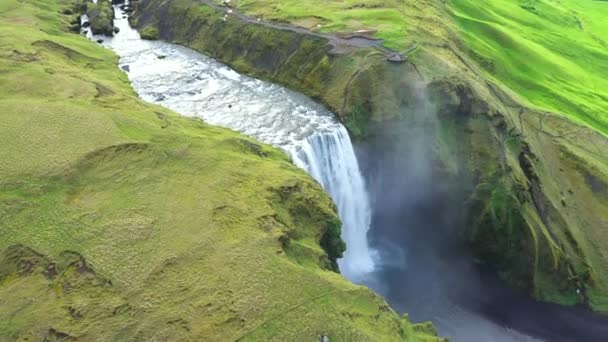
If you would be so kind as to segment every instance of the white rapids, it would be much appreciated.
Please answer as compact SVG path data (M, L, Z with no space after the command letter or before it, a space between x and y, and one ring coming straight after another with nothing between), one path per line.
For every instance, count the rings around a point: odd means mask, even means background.
M142 99L164 106L184 115L199 117L208 123L232 129L282 149L290 155L295 165L305 170L323 186L337 205L340 218L343 222L342 237L348 248L339 262L341 273L353 282L362 282L365 276L374 270L374 253L368 245L367 234L371 221L371 212L368 194L349 135L343 125L338 122L328 110L302 95L277 85L241 75L228 67L206 56L187 48L165 42L142 40L137 31L130 27L127 19L123 18L120 9L116 7L115 26L121 30L114 38L88 36L93 40L103 39L103 45L115 51L120 57L119 65L128 75L133 87Z

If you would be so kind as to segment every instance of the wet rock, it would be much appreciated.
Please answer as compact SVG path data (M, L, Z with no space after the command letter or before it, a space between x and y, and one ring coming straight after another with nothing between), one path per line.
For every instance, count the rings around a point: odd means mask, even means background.
M116 34L120 32L120 30L118 27L114 27L113 31L115 35Z
M87 21L83 22L81 26L84 28L87 28L91 26L91 23Z
M130 72L130 66L128 65L122 65L121 68L123 70L126 72Z
M96 42L100 44L101 44L105 41L102 39L98 39Z

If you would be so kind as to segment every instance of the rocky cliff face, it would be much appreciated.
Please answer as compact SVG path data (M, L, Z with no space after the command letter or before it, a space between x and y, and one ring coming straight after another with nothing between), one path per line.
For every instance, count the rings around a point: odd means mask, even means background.
M270 27L229 17L224 21L224 12L191 0L140 0L133 22L144 32L154 32L153 37L183 44L210 55L242 72L289 86L319 100L339 116L354 137L371 141L390 132L391 123L426 126L432 120L435 128L428 133L433 146L430 158L439 174L450 179L456 189L465 186L463 201L468 212L468 223L464 232L478 259L498 268L502 277L514 285L525 288L538 299L565 304L585 303L597 311L608 312L608 257L606 232L608 228L608 141L602 135L554 114L529 108L513 94L488 80L474 63L459 48L458 38L441 44L422 44L406 63L396 64L386 61L386 52L373 48L347 50L336 54L328 39ZM423 103L433 106L432 115L416 115Z

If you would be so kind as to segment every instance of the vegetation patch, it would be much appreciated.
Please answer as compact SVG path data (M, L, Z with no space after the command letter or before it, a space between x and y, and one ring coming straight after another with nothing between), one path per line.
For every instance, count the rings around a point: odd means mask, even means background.
M608 69L608 25L605 19L608 14L608 5L598 1L579 1L571 0L558 2L546 0L522 1L492 1L481 3L466 1L450 1L450 8L459 28L459 32L469 51L490 76L511 89L534 106L563 115L576 122L584 124L608 136L608 82L605 76Z
M114 14L114 9L112 6L110 1L105 1L101 0L96 2L87 2L87 8L86 13L89 19L91 31L95 34L101 34L109 36L113 36L114 24L113 26Z

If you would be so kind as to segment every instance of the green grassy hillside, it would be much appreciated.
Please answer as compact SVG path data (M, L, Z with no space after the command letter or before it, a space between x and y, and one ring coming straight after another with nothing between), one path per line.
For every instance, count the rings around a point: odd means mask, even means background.
M468 53L493 77L539 108L564 115L576 122L585 124L608 136L608 19L608 2L589 0L569 1L539 0L505 1L496 0L481 3L473 1L450 1L450 8L458 25L459 32L468 48Z
M352 285L332 270L340 252L339 224L334 205L316 182L291 164L282 152L239 135L140 101L116 65L116 57L110 51L66 30L77 15L61 15L76 7L70 0L4 0L0 4L0 199L0 340L79 340L83 341L138 340L314 340L325 334L336 340L435 340L428 325L414 325L396 315L383 300L364 287ZM323 250L318 243L324 237L334 249Z
M578 123L583 123L607 136L608 130L608 30L608 2L589 0L529 0L455 1L441 2L437 0L409 1L380 0L376 1L351 0L309 1L236 0L230 3L244 13L270 20L281 21L323 32L352 32L358 30L377 30L375 37L385 40L386 47L401 50L415 42L437 47L458 40L465 44L467 54L483 67L489 77L507 87L537 108L563 115Z

